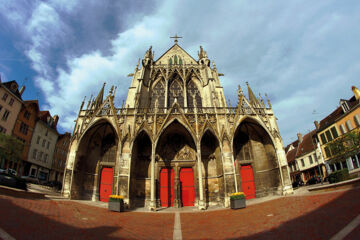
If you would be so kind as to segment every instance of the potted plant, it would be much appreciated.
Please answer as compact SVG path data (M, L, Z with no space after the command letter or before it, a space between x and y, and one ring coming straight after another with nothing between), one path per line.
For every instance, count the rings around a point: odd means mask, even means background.
M117 195L110 195L109 198L108 206L108 210L112 211L123 212L124 210L124 205L123 196Z
M245 208L246 206L245 194L242 192L238 192L236 193L232 193L230 196L230 205L231 209L234 209Z

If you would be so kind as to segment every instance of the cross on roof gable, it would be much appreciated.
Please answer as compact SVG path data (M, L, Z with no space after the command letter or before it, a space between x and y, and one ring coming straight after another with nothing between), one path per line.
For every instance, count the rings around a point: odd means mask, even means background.
M169 58L174 56L175 55L182 58L182 62L185 64L198 64L196 60L182 48L177 44L175 44L169 49L161 56L155 61L155 64L159 64L161 61L161 64L168 64L168 60Z

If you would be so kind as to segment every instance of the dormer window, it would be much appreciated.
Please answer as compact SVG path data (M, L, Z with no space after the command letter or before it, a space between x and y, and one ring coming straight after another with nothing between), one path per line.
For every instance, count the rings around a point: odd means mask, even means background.
M344 113L348 112L350 109L348 105L346 100L340 100L340 104Z
M16 91L18 87L19 86L15 83L12 83L10 88L11 88L12 93L13 92L17 92Z

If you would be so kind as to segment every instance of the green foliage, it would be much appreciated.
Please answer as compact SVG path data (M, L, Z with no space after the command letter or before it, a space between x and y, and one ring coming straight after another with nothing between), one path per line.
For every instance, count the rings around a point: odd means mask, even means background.
M24 143L12 136L6 135L2 133L0 133L0 158L3 159L3 158L7 159L11 161L17 161L21 159L21 155L24 148Z
M330 183L335 183L343 181L350 179L348 170L347 169L343 169L341 170L340 170L333 172L328 176L329 182Z
M360 148L360 132L352 131L338 138L332 142L328 144L328 146L331 152L331 156L333 157L332 162L333 163L341 161L357 153L359 148Z

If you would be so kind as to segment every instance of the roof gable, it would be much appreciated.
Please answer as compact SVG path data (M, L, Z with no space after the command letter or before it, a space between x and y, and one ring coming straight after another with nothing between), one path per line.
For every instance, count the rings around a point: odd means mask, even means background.
M197 61L183 49L177 44L175 44L161 56L155 61L155 65L160 64L168 64L170 58L176 55L179 57L181 57L183 65L184 64L197 64Z
M303 137L303 141L299 144L297 154L296 152L296 157L299 157L305 155L305 154L313 152L315 150L315 146L312 141L313 136L316 132L316 130L314 130L310 132Z

